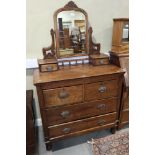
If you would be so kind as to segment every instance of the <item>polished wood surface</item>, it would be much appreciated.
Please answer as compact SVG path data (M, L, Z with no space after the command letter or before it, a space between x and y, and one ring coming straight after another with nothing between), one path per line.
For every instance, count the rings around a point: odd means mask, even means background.
M92 35L93 31L92 27L89 27L88 31L89 37L89 55L96 54L100 54L101 44L99 43L94 43L92 38L94 37Z
M123 28L124 24L129 24L129 19L127 18L115 18L117 19L113 19L113 29L112 44L112 51L116 53L129 52L129 41L123 42L125 41L122 41L123 32Z
M96 66L101 65L105 65L109 64L109 56L105 54L94 54L89 56L90 58L90 63Z
M68 122L80 119L84 119L85 118L103 114L106 114L111 112L115 112L117 111L117 107L119 103L119 102L118 98L109 98L111 99L106 99L94 101L83 103L81 103L73 105L68 105L57 108L58 107L53 107L45 110L46 115L47 119L47 124L50 125L54 125Z
M110 113L112 114L108 114L89 118L81 120L75 121L70 123L66 123L58 126L56 125L48 128L49 130L49 137L51 138L72 133L79 131L86 130L84 129L89 129L102 126L108 124L115 122L116 118L116 113Z
M90 57L96 59L109 58L109 56L105 54L93 54L91 55L90 56Z
M43 125L46 145L47 149L50 149L52 142L68 137L80 135L94 131L108 128L112 128L111 132L115 133L115 129L117 125L119 115L120 103L124 71L120 68L114 65L97 66L93 66L89 64L74 66L65 66L61 69L55 72L47 73L41 73L37 68L34 72L34 83L37 87L37 90L39 102ZM96 124L101 120L97 118L106 118L106 123L100 125Z
M50 59L38 59L39 71L42 72L52 72L58 70L59 66L58 68L58 63L56 59L54 58Z
M34 118L32 106L33 100L33 91L31 90L27 90L26 93L26 153L27 155L31 155L35 152L36 146L35 128L34 125Z
M44 72L50 72L58 70L58 65L56 64L49 64L45 65L41 65L41 71Z
M118 53L118 54L114 52L111 51L110 53L111 57L110 59L111 63L116 65L120 67L125 71L124 78L124 83L125 87L128 87L129 85L129 53L128 52Z
M118 127L119 129L123 127L125 125L129 123L129 54L128 52L122 53L120 53L110 52L110 59L111 63L115 64L120 67L125 71L123 83L122 93L121 102L120 110L119 115L119 123Z
M60 88L45 90L43 90L44 97L46 106L51 106L49 105L55 106L68 104L79 103L83 101L83 87L82 85L78 85L76 86L64 87Z
M47 47L44 47L42 50L43 55L43 59L51 59L56 58L55 55L56 57L55 48L55 32L52 28L50 31L50 32L52 39L51 45Z
M95 83L86 84L85 87L85 100L88 101L99 99L107 98L110 97L114 97L118 96L119 91L119 87L118 83L119 83L118 79L113 79L115 80L108 80L110 81L106 80L108 81L105 80Z
M64 67L64 69L56 71L56 72L41 73L38 69L34 70L34 83L35 85L43 83L52 82L60 81L65 80L69 80L83 78L92 77L97 76L104 75L121 74L119 73L123 74L125 72L122 69L114 65L100 66L92 66L88 64L89 65L82 65L76 66Z
M38 63L41 65L48 64L57 63L57 60L53 58L51 59L38 59Z
M34 85L36 86L42 120L44 135L45 143L47 149L51 149L52 143L59 140L70 137L84 134L99 130L106 129L111 129L112 134L113 132L114 134L118 125L119 117L119 111L121 107L121 98L122 92L123 76L125 72L119 67L115 65L109 63L109 57L102 54L100 54L100 44L94 43L92 39L92 27L88 27L88 16L86 12L82 9L78 8L74 2L70 1L64 7L57 10L54 14L54 24L55 30L51 30L52 40L56 39L56 48L54 43L49 47L43 49L44 59L41 65L51 65L50 60L47 60L48 56L51 60L56 54L59 59L59 70L52 72L42 72L38 69L34 69ZM59 12L66 11L72 11L70 10L78 11L82 12L85 16L86 22L86 47L83 47L87 50L85 54L89 58L83 58L82 64L78 65L78 60L62 60L60 55L59 46L59 31L57 25L57 16ZM92 64L84 64L85 59L90 60L89 62L91 63L91 59L93 60ZM70 45L67 39L65 43L66 48ZM48 66L45 66L44 70L46 70ZM74 61L74 65L70 64ZM50 54L47 53L51 50ZM65 34L68 34L67 30ZM69 65L65 65L66 62ZM78 54L76 55L73 56L79 56ZM44 62L46 60L46 64Z
M129 110L124 110L122 113L121 120L120 118L120 123L128 123L129 119Z

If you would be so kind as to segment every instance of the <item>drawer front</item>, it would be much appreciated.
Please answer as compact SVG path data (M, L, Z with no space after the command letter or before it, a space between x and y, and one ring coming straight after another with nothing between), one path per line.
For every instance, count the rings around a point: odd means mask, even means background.
M90 117L97 115L106 114L110 112L116 112L117 110L117 105L118 99L116 98L112 98L114 99L107 99L94 102L85 103L81 104L72 105L63 107L53 108L52 108L45 110L47 121L48 125L52 125L64 123L71 121L72 121L85 118Z
M108 58L106 59L95 59L94 61L94 65L104 65L109 64L109 59Z
M121 122L128 122L129 120L129 111L122 111L121 120Z
M60 88L45 90L43 90L44 97L45 103L45 105L46 107L51 106L63 105L67 104L78 103L83 101L83 86L81 85L76 85L78 86L73 86Z
M118 80L111 80L107 81L103 81L95 83L86 84L85 87L85 101L95 100L97 99L101 99L110 97L114 97L118 96L119 89Z
M57 70L58 70L58 65L56 64L49 64L45 65L41 65L41 72L51 72Z
M88 118L90 119L85 119L69 123L66 123L61 125L48 127L49 132L49 136L50 138L59 136L68 134L73 133L84 130L97 127L100 127L110 123L115 123L116 117L116 113L112 113L110 114L104 115L96 117Z

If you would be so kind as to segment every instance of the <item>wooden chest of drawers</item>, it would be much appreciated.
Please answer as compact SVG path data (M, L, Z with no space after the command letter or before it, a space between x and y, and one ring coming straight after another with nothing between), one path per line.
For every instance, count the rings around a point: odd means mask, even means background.
M124 71L116 66L112 65L100 66L83 65L79 66L75 66L65 67L64 69L49 73L50 72L42 73L37 70L34 71L34 84L36 85L39 101L44 131L45 141L48 150L50 148L52 142L58 140L73 136L79 135L107 128L111 128L114 133L115 131L118 120L118 112L119 112L123 78Z
M123 86L121 102L119 117L119 121L118 128L122 128L125 125L129 123L129 53L127 52L123 53L119 53L118 55L118 53L110 52L110 59L111 63L112 63L120 67L124 70L126 71L124 75Z

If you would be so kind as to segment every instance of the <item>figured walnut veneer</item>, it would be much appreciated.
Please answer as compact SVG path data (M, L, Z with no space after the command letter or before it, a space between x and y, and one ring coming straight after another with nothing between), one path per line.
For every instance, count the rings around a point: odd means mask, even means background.
M123 78L124 71L118 67L113 65L99 66L93 66L89 65L70 66L66 66L62 69L55 72L49 72L41 73L37 68L34 72L34 84L36 85L38 96L43 125L46 147L47 145L47 149L51 149L51 142L55 141L69 137L75 136L92 132L93 131L109 128L112 128L113 133L117 126L119 109L120 107L120 101L122 88Z

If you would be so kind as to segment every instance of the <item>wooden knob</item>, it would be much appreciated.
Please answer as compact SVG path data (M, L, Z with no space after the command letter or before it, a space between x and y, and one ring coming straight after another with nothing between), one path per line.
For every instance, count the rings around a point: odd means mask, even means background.
M98 123L98 125L102 126L103 125L104 125L106 121L104 120L99 120Z
M67 98L69 95L67 91L63 89L59 94L59 98L62 99Z
M64 128L63 131L65 133L69 133L71 130L71 128Z
M48 66L47 69L47 71L52 71L53 70L52 66Z
M102 85L101 85L98 90L100 93L104 93L106 91L106 87Z
M98 107L97 108L101 110L104 110L106 106L105 104L100 104L96 106Z
M67 118L70 114L70 112L68 111L64 111L60 114L63 118Z

